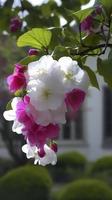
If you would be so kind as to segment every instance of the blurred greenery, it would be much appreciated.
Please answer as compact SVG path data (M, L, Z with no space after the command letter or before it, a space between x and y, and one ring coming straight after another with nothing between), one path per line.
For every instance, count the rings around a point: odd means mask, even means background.
M54 200L86 200L111 200L112 198L112 192L110 188L103 182L97 180L87 179L82 179L84 180L79 180L68 184L61 189L58 193L54 193Z
M87 161L85 157L85 155L84 157L81 153L75 152L68 152L58 155L58 161L55 167L51 166L48 167L50 173L53 178L54 181L62 183L60 182L68 182L76 179L80 179L79 178L84 176L85 171L87 163Z
M39 167L29 166L31 165L19 168L18 168L10 172L4 176L0 178L0 198L5 200L10 199L8 200L13 200L17 199L18 200L22 199L27 200L48 200L50 195L50 191L52 183L52 181L46 169L41 167Z
M88 172L88 176L90 177L99 179L104 181L111 185L112 185L112 157L111 155L109 156L105 156L100 158L93 163L90 168Z
M66 199L67 200L112 200L112 191L110 186L112 186L112 156L104 156L92 163L86 160L85 157L77 152L69 152L64 154L60 154L58 158L58 165L51 167L50 165L48 168L36 166L28 165L23 166L18 168L11 160L0 159L0 198L6 200L7 198L10 200L16 199L19 200L20 198L26 200L26 199L31 200L62 200ZM59 176L57 180L55 176ZM52 177L54 181L52 185ZM60 171L58 170L60 166ZM60 175L60 180L59 178Z

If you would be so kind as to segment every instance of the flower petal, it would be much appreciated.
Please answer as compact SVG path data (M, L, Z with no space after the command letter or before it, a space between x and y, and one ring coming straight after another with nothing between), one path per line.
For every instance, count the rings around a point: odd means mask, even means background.
M16 111L16 109L17 103L22 99L19 97L14 97L11 104L13 110Z
M24 125L19 122L16 120L15 120L12 127L12 131L17 133L20 134L22 133L22 128L23 130Z
M16 116L15 112L12 110L7 110L9 111L5 111L3 114L4 118L8 121L12 121L15 120Z

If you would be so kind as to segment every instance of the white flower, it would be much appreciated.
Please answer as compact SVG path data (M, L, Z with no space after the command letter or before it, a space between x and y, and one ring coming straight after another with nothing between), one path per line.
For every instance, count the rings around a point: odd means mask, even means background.
M14 98L13 99L11 103L12 110L5 111L3 114L4 118L8 121L14 121L12 128L12 131L17 133L19 134L23 133L22 132L23 125L19 122L18 121L16 118L17 118L16 115L16 107L17 103L22 99L18 97L16 97Z
M30 90L28 92L29 98L30 96L31 103L35 108L36 109L40 111L51 109L55 110L63 103L64 99L63 91L61 91L61 85L59 85L59 82L55 83L55 81L51 80L49 78L49 80L45 82L45 83L41 81L37 81L35 85L35 88L33 84L34 84L32 80L32 84L30 81L30 86L29 84Z
M74 61L69 57L61 57L58 62L59 62L61 69L64 73L63 84L64 82L65 87L65 91L68 92L75 88L79 88L78 87L80 84L83 78L84 75L85 77L85 72L80 68L77 62L78 61Z
M26 74L26 78L29 80L33 79L34 80L41 79L41 80L46 78L49 73L50 75L50 69L51 71L58 70L59 70L59 66L58 61L54 60L53 60L52 56L48 55L44 55L46 56L42 56L38 61L32 62L28 64L28 69Z
M28 84L27 85L27 89L28 95L29 95L31 100L31 104L39 111L48 110L48 109L55 110L59 107L61 106L64 101L64 88L62 80L63 74L58 63L58 61L54 60L53 60L52 56L48 56L50 55L46 56L42 56L40 60L35 62L33 62L28 65L28 69L27 80Z
M26 156L29 160L29 158L33 158L35 159L34 164L38 164L37 163L40 165L45 166L49 164L55 165L57 161L57 157L55 152L49 147L47 147L49 146L45 144L44 146L45 156L41 158L38 154L39 149L35 146L31 147L29 144L25 144L22 148L22 150L25 154L26 152Z
M44 81L46 82L38 81L30 81L28 85L28 94L30 97L31 103L35 108L36 109L40 111L51 109L51 110L55 110L59 107L61 106L64 101L64 89L62 84L58 79L58 77L56 81L56 77L53 78L53 77L46 80Z

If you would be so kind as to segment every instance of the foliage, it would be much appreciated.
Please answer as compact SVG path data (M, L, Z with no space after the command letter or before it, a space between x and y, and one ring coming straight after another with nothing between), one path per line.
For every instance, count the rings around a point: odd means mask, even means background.
M55 165L55 170L53 167L49 167L51 168L49 169L52 175L54 180L58 182L65 182L80 178L81 177L84 175L85 168L87 163L86 158L81 154L77 152L68 152L66 153L60 154L58 157L58 161L56 167Z
M51 40L52 34L50 31L43 29L37 28L32 29L31 31L29 31L21 36L22 37L19 37L17 44L20 47L26 46L30 46L38 49L47 48L48 48L49 44Z
M94 173L100 172L103 171L112 169L112 156L105 156L103 157L98 159L92 166L91 172Z
M97 178L103 180L112 185L112 177L111 179L112 175L112 156L106 156L104 157L103 157L99 159L95 162L93 163L90 169L89 174L90 177Z
M1 199L7 200L5 199L13 200L18 199L16 200L22 199L27 200L25 199L31 200L35 200L39 199L44 200L48 200L51 186L51 182L52 182L46 169L45 169L38 167L30 166L26 166L24 167L18 168L10 172L6 175L0 179L0 193Z
M67 185L62 189L61 190L56 196L56 193L54 199L57 200L66 200L64 199L71 200L111 200L112 198L112 193L110 188L103 182L96 180L87 179L83 180L79 180L75 182L71 183Z
M80 23L94 11L94 9L92 8L87 8L89 9L80 10L74 13L73 14L73 15L79 23Z

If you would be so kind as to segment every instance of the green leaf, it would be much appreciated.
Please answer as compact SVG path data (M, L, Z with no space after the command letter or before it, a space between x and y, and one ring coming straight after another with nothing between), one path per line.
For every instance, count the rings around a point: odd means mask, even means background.
M99 85L94 71L91 70L88 66L84 66L83 68L87 73L90 79L91 84L92 86L97 88L98 89L99 89Z
M108 59L112 61L112 49L111 49L108 56Z
M6 106L6 110L12 110L12 105L11 107L12 100L12 98L7 104Z
M7 0L4 5L4 7L12 8L13 2L14 4L14 0L10 0L10 1Z
M94 46L100 43L101 39L102 39L100 35L96 35L92 33L90 34L86 37L83 39L83 43L88 46ZM93 43L93 41L94 41L94 42Z
M27 93L25 89L21 90L16 91L14 95L17 97L24 97Z
M53 56L54 59L58 59L63 56L69 56L68 52L66 48L62 46L57 46L54 51Z
M17 45L20 47L29 46L39 49L47 48L49 46L51 39L52 35L51 31L46 30L46 29L37 28L33 28L33 29L25 33L21 36L19 38L17 42Z
M77 12L72 13L73 15L76 19L78 21L81 23L82 21L90 15L91 15L91 14L94 10L94 8L88 8L86 9L77 11Z
M91 0L80 0L81 4L86 4Z
M101 60L99 57L97 60L97 68L98 72L102 77L103 75L104 80L108 85L111 89L112 87L112 60L107 59L109 60Z
M26 66L30 63L38 60L38 57L34 55L30 56L28 56L21 60L20 61L19 63L24 66Z
M62 35L62 28L52 28L51 30L52 34L52 38L51 41L49 49L50 47L50 49L54 50L55 46L61 45L61 41L63 36Z

